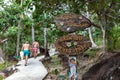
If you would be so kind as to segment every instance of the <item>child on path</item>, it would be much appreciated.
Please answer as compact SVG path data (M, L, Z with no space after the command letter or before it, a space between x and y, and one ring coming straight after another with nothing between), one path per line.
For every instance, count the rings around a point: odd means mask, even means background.
M73 57L71 60L70 58L70 66L69 64L70 68L70 80L77 80L77 74L76 65L76 61Z

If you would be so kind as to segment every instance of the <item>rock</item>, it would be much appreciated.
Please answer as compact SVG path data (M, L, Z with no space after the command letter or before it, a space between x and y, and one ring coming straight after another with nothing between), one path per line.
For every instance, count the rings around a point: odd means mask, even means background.
M1 47L0 50L0 63L4 63L5 62L3 58L2 51Z
M15 72L19 71L14 65L9 67L8 67L0 72L0 75L4 77L8 77L9 76Z
M82 76L82 80L120 80L120 60L119 62L120 58L120 53L118 53L114 55L109 58L106 59L101 61L101 62L98 63L93 66Z
M40 57L35 58L37 59L31 58L28 60L28 65L26 66L24 66L25 61L23 60L19 61L18 64L18 65L20 65L15 67L19 70L13 74L5 79L6 80L43 80L43 79L47 74L48 73L46 69L43 64L39 61L41 58L45 58L42 56Z

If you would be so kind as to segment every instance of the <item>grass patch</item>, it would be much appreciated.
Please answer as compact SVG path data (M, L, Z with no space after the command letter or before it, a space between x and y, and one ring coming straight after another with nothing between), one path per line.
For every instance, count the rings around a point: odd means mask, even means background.
M52 58L51 63L52 61L51 65L56 65L57 66L61 65L60 60L60 58L58 58L58 55L56 55L52 56Z
M0 80L3 80L4 79L1 75L0 78Z
M1 64L0 65L0 71L4 69L6 67L5 63Z
M7 62L0 64L0 71L4 69L9 66L11 66L15 63L10 62Z
M100 50L89 50L91 49L88 50L83 54L88 55L91 57L95 57L97 52Z
M0 71L1 71L8 67L14 65L12 64L16 64L12 62L6 62L1 64L0 65ZM3 76L0 75L0 80L4 80Z

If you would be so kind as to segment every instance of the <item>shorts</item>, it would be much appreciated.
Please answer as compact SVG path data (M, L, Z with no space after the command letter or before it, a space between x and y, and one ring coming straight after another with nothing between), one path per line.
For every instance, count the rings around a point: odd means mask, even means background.
M28 56L29 58L30 54L30 52L31 51L27 50L22 51L24 52L24 56Z

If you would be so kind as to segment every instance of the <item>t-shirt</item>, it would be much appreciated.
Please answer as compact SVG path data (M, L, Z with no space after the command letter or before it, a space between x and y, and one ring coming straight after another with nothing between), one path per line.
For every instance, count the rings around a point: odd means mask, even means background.
M74 74L75 79L77 77L76 68L76 66L74 64L70 63L70 76L71 78Z

